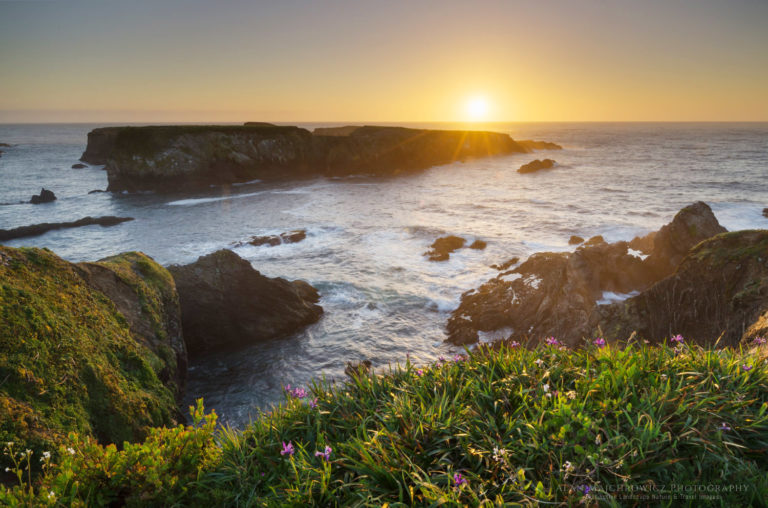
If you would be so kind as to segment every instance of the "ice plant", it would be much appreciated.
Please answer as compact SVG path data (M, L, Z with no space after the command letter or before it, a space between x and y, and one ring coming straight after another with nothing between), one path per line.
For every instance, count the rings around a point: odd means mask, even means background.
M454 486L458 488L462 486L463 485L467 484L467 480L459 473L455 473L453 476L453 480Z
M512 341L509 345L510 348L516 348L520 346L520 343L516 341Z
M546 344L552 346L557 346L561 345L561 342L557 339L554 337L550 337L545 340Z
M719 428L718 426L718 429L722 431L727 431L731 430L731 428L726 422L722 422Z
M332 449L330 446L326 446L324 450L325 451L316 451L315 454L316 457L321 457L327 462L329 462L331 453L332 453Z
M282 442L282 446L283 448L280 453L282 455L286 455L293 456L294 452L295 451L291 441L287 442L289 443Z
M417 369L416 372L417 376L422 377L424 373L423 369Z
M606 344L605 340L602 338L596 338L595 340L594 338L593 344L599 348L601 348L605 346Z
M298 399L304 398L309 394L304 388L298 387L292 389L290 384L285 386L285 390L290 397L296 398L300 398Z
M670 341L676 343L680 343L684 342L684 339L682 335L678 334L670 339Z
M309 407L313 409L317 408L318 404L317 403L318 399L316 398L313 399L308 402L309 406Z
M465 357L462 355L458 354L454 356L453 361L456 362L460 362L465 360Z
M757 337L754 339L754 343L758 345L761 345L766 344L766 339L761 337Z
M753 366L745 364L743 365L742 366L742 370L746 372L751 370Z

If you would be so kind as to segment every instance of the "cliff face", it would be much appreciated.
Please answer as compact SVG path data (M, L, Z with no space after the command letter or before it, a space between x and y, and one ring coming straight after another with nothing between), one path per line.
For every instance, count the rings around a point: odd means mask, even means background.
M256 179L293 178L308 176L342 176L356 174L391 175L465 159L529 151L505 134L475 131L449 131L367 126L336 129L319 129L315 135L304 129L255 123L242 126L162 126L105 128L92 131L82 160L92 163L106 163L110 191L159 190L200 187Z
M179 416L176 402L186 369L186 354L181 336L179 306L174 283L168 272L141 253L127 253L94 263L72 264L45 250L0 247L0 426L0 441L16 441L36 450L47 449L72 430L96 436L100 441L118 443L142 439L151 426L174 424Z

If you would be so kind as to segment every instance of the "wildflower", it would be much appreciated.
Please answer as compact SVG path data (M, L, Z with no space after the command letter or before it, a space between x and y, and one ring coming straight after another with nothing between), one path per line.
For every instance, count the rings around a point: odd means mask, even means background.
M754 343L758 345L761 345L766 344L766 339L761 337L757 337L754 339Z
M520 346L520 343L516 341L512 341L509 345L510 348L516 348Z
M6 473L11 471L12 470L8 467L6 467L5 470Z
M327 462L329 462L331 451L332 453L332 449L330 446L326 446L323 452L320 451L316 451L315 454L316 457L321 457Z
M445 362L446 360L444 356L440 356L438 359L439 362Z
M540 366L544 363L542 359L538 358L540 359L535 360L534 363L539 366Z
M746 372L750 371L752 368L752 366L750 365L745 364L743 365L742 366L742 370Z
M465 357L462 355L458 354L454 356L453 361L456 362L460 362L465 360Z
M595 439L595 443L596 445L600 445L602 442L602 435L598 433Z
M550 337L545 340L546 344L552 346L556 346L561 345L561 342L554 337Z
M51 455L52 454L48 451L44 451L43 454L43 458L42 456L41 461L45 460L50 459Z
M453 476L453 482L455 487L460 487L463 485L467 484L467 480L459 473L455 473Z
M502 448L497 447L493 447L493 459L498 462L504 462L507 454L507 450Z
M606 344L605 340L602 338L596 338L595 340L594 338L593 344L599 348L601 348L605 346Z
M295 450L290 440L288 443L282 442L283 449L281 450L280 454L282 455L286 455L293 456Z
M75 454L75 450L73 448L69 447L68 446L67 451L70 455L74 455Z
M318 399L316 398L313 399L308 402L309 406L309 407L313 409L317 408L318 404L317 403Z
M683 336L679 334L670 339L671 342L680 343L682 343L684 340Z
M548 386L550 385L545 383L542 387L545 393L549 392L550 387Z
M583 485L581 488L582 491L585 496L589 496L590 490L591 492L591 487L587 485Z
M50 490L47 496L48 499L55 499L56 496L54 492Z
M569 399L574 400L576 397L576 392L572 390L566 393L566 395Z
M292 389L290 384L285 386L285 390L289 396L300 399L305 397L309 394L304 388L298 387Z
M13 441L10 441L6 443L6 446L11 447L15 444L14 443Z
M728 431L732 430L730 426L725 422L722 422L719 428L718 426L718 429L722 431Z
M423 369L417 369L416 372L417 376L422 377L424 373Z

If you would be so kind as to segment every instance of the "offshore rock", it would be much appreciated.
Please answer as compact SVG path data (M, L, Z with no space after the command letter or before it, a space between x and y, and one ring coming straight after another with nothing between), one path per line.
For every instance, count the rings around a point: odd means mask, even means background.
M461 248L465 245L466 241L464 238L452 235L447 235L449 236L437 238L430 247L430 250L424 253L430 261L445 261L449 259L451 253Z
M169 270L175 279L181 303L182 320L187 348L192 356L219 349L231 349L270 339L287 336L318 320L324 310L316 303L320 300L317 290L304 281L290 281L280 278L269 278L262 275L248 262L230 250L221 250L201 257L194 263L182 266L170 266Z
M87 165L80 163L76 163L71 166L71 169L84 169L88 167Z
M733 346L742 341L748 342L756 337L768 335L768 231L758 230L720 234L696 245L684 258L674 274L660 281L644 292L623 302L597 307L590 319L591 327L603 334L605 338L625 340L635 331L640 338L652 341L660 341L678 334L695 343L711 345L719 339L719 346Z
M91 225L99 225L105 227L116 225L128 221L135 220L130 217L124 217L106 216L93 218L89 216L80 219L76 221L56 223L44 223L27 226L23 226L7 230L0 230L0 242L25 237L38 236L52 230L60 229L81 227Z
M516 172L523 174L530 173L538 171L545 169L549 169L553 167L555 163L555 161L551 159L547 159L541 160L537 159L521 166Z
M174 190L260 179L280 179L316 176L338 176L361 175L390 176L460 160L513 153L524 153L528 150L505 134L492 132L435 130L372 126L318 129L313 133L297 127L257 123L241 126L177 126L111 127L96 129L89 133L87 148L81 160L94 164L106 164L110 191Z
M285 232L278 235L255 236L245 243L255 246L260 246L264 245L275 246L283 244L296 243L303 241L306 237L306 230L294 230L289 232Z
M679 261L677 254L680 249L693 247L706 234L714 235L723 229L717 222L708 206L699 202L684 208L655 237L654 251L644 260L630 253L628 242L606 243L601 236L592 237L572 253L536 253L514 270L503 272L476 289L463 293L460 305L452 314L447 323L448 341L458 345L477 342L479 331L492 331L509 328L518 336L540 340L548 336L554 336L570 345L575 345L584 337L590 335L595 327L592 315L604 292L625 294L646 289L663 277L660 267L673 269ZM692 230L689 225L696 225L695 235Z
M568 245L576 245L580 244L584 242L584 238L580 237L581 236L572 235L569 239L568 243L570 244Z
M40 194L31 196L30 204L39 204L52 202L57 199L55 195L52 191L42 188Z

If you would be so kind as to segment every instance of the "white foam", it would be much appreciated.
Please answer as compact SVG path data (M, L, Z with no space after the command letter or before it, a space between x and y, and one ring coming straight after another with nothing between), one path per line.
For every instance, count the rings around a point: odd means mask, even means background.
M618 293L606 291L602 293L602 298L596 302L598 306L599 305L607 305L623 301L631 297L637 296L640 293L637 291L633 291L629 293Z
M170 206L191 206L206 203L239 199L264 194L264 191L249 193L217 197L184 199L165 203Z
M629 250L628 248L628 254L635 257L642 259L640 260L645 260L648 256L647 254L643 254L641 251L635 250L630 248Z
M232 186L242 186L254 184L262 182L262 180L258 179L253 179L255 180L251 180L243 182L233 183Z
M511 282L518 279L522 277L522 274L518 273L508 273L497 277L497 279L507 282Z
M478 331L479 343L487 343L505 339L512 335L514 331L511 327L506 327L491 331Z

